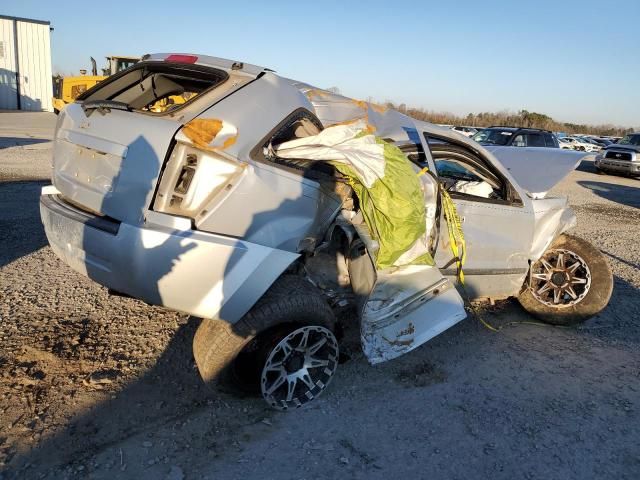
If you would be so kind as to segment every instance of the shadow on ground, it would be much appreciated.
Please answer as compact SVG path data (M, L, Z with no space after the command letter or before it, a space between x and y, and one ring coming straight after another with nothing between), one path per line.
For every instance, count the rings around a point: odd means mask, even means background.
M50 182L45 181L23 182L0 182L0 243L3 247L0 251L0 267L29 254L47 245L47 240L42 225L39 220L39 199L42 186L46 185Z
M51 478L57 478L66 467L70 467L72 472L76 471L75 467L85 463L115 444L121 445L135 435L156 431L161 426L174 423L179 426L186 418L212 402L212 394L203 384L194 366L191 350L193 336L200 319L190 318L188 322L180 326L163 353L152 368L139 378L111 396L109 400L99 403L73 418L54 435L44 440L32 450L22 455L18 454L9 463L9 478L35 478L44 473L54 474ZM125 448L126 457L113 466L121 475L120 467L129 462L128 476L136 466L132 464L133 453L131 448ZM117 382L118 372L102 372L102 377Z
M640 182L638 183L638 187L629 186L611 183L596 181L578 181L577 183L581 186L592 191L595 194L603 198L620 204L638 208L640 208Z
M140 475L153 477L168 469L166 463L188 465L195 449L212 460L232 456L238 444L251 442L251 436L261 435L260 428L275 412L267 408L260 398L230 395L228 391L210 391L204 386L195 368L191 350L192 340L200 320L192 317L178 328L162 355L146 373L104 401L74 417L54 435L44 440L30 451L14 457L10 462L9 478L36 478L40 475L81 477L92 472L94 478L130 478ZM536 346L531 354L540 354L539 346L548 342L550 355L561 345L573 345L574 351L592 355L593 340L631 345L640 344L640 330L633 315L633 301L640 293L637 288L617 276L611 303L604 312L580 326L565 328L546 325L532 318L513 299L480 309L478 315L498 329L498 334L487 330L472 316L450 332L437 337L429 347L423 347L400 360L375 369L359 362L349 367L371 376L385 375L401 384L398 388L409 385L427 387L448 381L443 369L427 365L435 370L422 371L425 364L416 361L419 356L437 357L442 364L451 367L466 360L449 351L451 338L460 337L474 370L487 373L494 361L502 361L500 356L490 355L491 350L522 349L534 338ZM156 457L150 456L144 438L152 440L147 443L168 449ZM367 380L354 380L356 385L366 389ZM526 388L527 380L521 379L522 388ZM197 425L185 426L194 419ZM100 467L94 471L92 464Z
M616 260L624 264L637 270L640 270L640 264L631 262L621 257L607 251L603 250L602 249L602 253L603 253L612 259Z
M582 334L587 334L609 343L617 343L633 345L635 350L640 344L640 321L637 317L637 308L636 303L640 296L640 290L621 277L614 275L614 285L612 295L608 305L603 311L582 324L574 328Z
M51 141L50 139L38 138L11 137L0 137L0 149L2 149L19 146L25 146L49 142Z
M597 173L593 160L582 160L580 164L576 167L576 170L591 173Z

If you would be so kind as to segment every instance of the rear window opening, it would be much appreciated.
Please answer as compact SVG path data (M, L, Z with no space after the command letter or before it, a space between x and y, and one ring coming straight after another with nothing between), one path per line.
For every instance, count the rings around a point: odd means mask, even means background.
M213 68L189 64L182 64L163 62L141 62L128 69L105 80L79 97L78 101L89 102L97 102L104 101L117 102L134 111L156 113L169 113L189 103L203 93L220 85L228 79L228 74L224 71Z

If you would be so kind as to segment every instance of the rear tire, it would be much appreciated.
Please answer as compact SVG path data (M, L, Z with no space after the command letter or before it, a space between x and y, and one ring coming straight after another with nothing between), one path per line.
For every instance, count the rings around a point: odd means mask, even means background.
M319 290L304 278L294 275L281 276L243 318L233 325L225 321L213 319L203 319L194 337L193 344L193 353L200 375L207 385L214 387L223 384L231 384L245 391L259 392L262 368L271 348L290 333L300 327L307 326L323 327L332 332L335 326L335 316Z
M537 263L531 266L533 273L539 272L532 280L533 286L526 285L518 298L524 309L541 320L554 325L572 325L582 322L599 313L608 305L613 289L613 278L611 270L602 253L583 239L569 235L561 235ZM562 253L564 260L560 263L566 264L566 269L558 268L558 253ZM571 290L566 290L560 285L564 282ZM547 260L548 268L543 265L544 258L553 260ZM554 280L542 279L546 275ZM564 274L565 271L570 272L574 267L574 272ZM562 275L568 275L563 281Z

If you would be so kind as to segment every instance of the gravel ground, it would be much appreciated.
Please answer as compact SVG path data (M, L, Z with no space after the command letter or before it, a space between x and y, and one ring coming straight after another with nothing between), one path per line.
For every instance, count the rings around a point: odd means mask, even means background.
M356 329L348 327L342 349L351 354L326 393L307 408L284 415L271 410L259 399L226 392L209 393L201 384L189 348L198 320L132 300L107 296L106 290L72 271L56 258L46 243L38 215L38 190L49 178L53 115L5 113L0 114L0 459L0 478L32 478L285 479L381 478L398 477L445 479L491 478L640 479L640 327L640 251L636 246L640 222L640 180L595 175L588 165L573 173L557 187L557 193L569 196L579 218L576 234L596 244L606 254L615 275L614 295L607 310L576 329L534 325L531 318L512 300L482 310L483 319L503 329L493 334L472 317L402 358L376 367L369 367L358 347Z

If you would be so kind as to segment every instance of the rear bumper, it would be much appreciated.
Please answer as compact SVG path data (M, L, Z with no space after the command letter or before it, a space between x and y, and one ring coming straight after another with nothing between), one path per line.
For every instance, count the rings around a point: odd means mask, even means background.
M140 227L93 215L73 207L56 195L45 191L40 200L41 217L48 240L54 252L68 265L78 272L107 287L155 305L159 305L204 318L220 318L233 323L242 317L287 267L297 258L298 254L270 248L236 239L192 230L180 230L148 221ZM156 220L163 215L153 214Z

